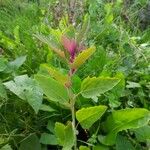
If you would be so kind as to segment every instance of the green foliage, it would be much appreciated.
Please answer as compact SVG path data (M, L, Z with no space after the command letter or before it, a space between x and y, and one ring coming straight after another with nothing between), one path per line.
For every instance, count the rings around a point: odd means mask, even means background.
M55 134L57 138L57 140L59 145L63 146L63 150L68 150L72 148L74 144L75 140L74 133L72 126L72 123L71 122L67 122L69 123L65 126L64 124L57 122L56 121L55 128Z
M99 78L94 77L92 78L88 77L84 79L81 85L81 92L82 96L84 96L86 98L90 98L97 99L97 96L100 96L100 94L104 94L106 92L110 90L119 83L119 79L115 78L97 77Z
M19 149L22 150L28 150L26 149L31 150L36 149L37 150L41 150L41 145L40 145L38 137L34 134L31 135L25 139L25 140L21 142Z
M150 103L149 99L150 95L150 71L149 67L150 53L149 4L148 0L131 1L127 0L119 0L113 1L107 0L90 0L82 1L78 0L74 1L50 0L0 0L0 104L0 149L5 150L19 149L20 150L32 149L42 150L55 149L106 150L112 149L121 150L127 149L132 150L147 150L149 146L150 133L149 118Z
M66 103L70 100L69 99L67 91L64 86L55 80L50 77L49 77L42 75L36 75L35 78L38 82L44 93L49 99L51 101L58 102L56 103L65 104L63 105L68 104Z
M109 134L105 136L107 137L99 137L99 140L103 143L107 145L111 145L115 144L116 137L118 132L124 130L130 129L139 128L143 126L147 125L150 119L150 112L147 110L143 108L134 108L132 109L127 109L115 111L109 116L108 117L104 125L108 133Z
M76 117L79 122L84 129L89 129L99 118L103 115L107 108L106 106L92 106L94 107L83 108L77 111L76 113Z
M42 98L43 94L42 91L34 80L33 80L26 75L21 75L23 76L16 76L14 79L14 80L6 82L4 84L6 87L7 88L12 92L17 95L17 96L23 100L27 101L29 103L36 113L38 113L39 110L41 106L42 102Z

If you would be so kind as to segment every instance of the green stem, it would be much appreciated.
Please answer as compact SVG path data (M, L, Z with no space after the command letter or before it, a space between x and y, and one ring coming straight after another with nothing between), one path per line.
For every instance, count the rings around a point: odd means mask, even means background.
M77 141L76 132L76 128L75 115L74 101L74 99L72 99L71 106L72 122L72 124L74 135L75 141L74 146L74 150L78 149L77 148Z
M76 129L75 114L75 102L76 98L72 92L71 87L71 86L69 87L68 88L68 92L70 100L70 106L72 118L72 126L75 140L74 143L74 150L77 150L77 142ZM70 68L69 79L69 80L71 84L72 85L71 80L71 78L73 74L72 75L71 70Z

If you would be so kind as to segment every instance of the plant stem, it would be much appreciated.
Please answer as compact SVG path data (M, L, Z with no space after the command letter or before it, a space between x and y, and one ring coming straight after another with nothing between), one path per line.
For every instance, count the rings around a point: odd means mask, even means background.
M77 150L77 142L76 129L75 114L75 102L76 98L72 92L71 87L72 83L71 82L71 78L73 74L72 75L71 68L68 75L69 76L69 80L71 84L68 88L68 92L70 100L70 106L72 118L72 125L74 136L75 141L74 142L74 150Z
M76 124L75 119L75 112L74 103L74 99L72 99L71 106L72 122L72 124L74 135L75 141L74 146L74 150L78 149L77 148L77 142L76 131L76 127L75 122Z

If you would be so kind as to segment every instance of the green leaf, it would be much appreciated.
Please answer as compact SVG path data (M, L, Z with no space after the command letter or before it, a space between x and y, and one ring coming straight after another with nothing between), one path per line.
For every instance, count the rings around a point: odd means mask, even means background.
M138 141L143 142L144 142L149 139L150 139L150 126L149 125L145 125L147 126L144 126L134 130L135 135Z
M26 140L22 140L24 141L20 144L19 150L35 150L33 149L37 150L41 150L41 145L40 145L38 137L34 134L33 134L28 137L24 139Z
M66 127L64 124L57 122L56 121L55 128L55 134L57 138L58 144L61 146L63 146L63 150L71 150L71 149L73 146L75 141L74 132L72 127L72 123L70 122L69 121Z
M69 99L68 95L67 90L64 86L57 81L53 79L50 77L49 77L42 75L36 75L35 78L38 82L40 86L43 90L44 93L51 101L58 102L61 104L65 104L67 103Z
M134 146L133 146L129 140L125 137L120 135L118 135L116 139L116 150L135 150Z
M47 105L43 104L42 104L40 108L40 110L50 112L58 111L53 108Z
M36 113L38 113L38 112L40 108L42 103L43 95L42 91L36 82L36 81L30 78L26 75L21 75L23 76L19 76L15 77L13 81L9 81L4 83L4 84L9 90L15 94L20 98L27 101L29 103Z
M99 118L103 115L107 108L106 106L100 105L101 106L96 106L84 108L81 109L76 112L76 117L79 122L84 129L89 129Z
M120 80L117 78L101 77L94 77L92 78L88 77L84 79L81 85L81 93L83 97L88 98L96 98L96 97L101 95L99 94L102 94L110 90L119 83Z
M80 31L77 36L77 42L80 43L85 36L89 28L90 22L90 16L86 14L84 17L84 19L82 27Z
M140 84L135 82L127 81L128 85L125 86L128 88L140 88L142 86Z
M100 142L107 145L111 145L115 144L117 133L120 131L129 129L133 129L141 127L147 125L150 119L150 113L147 109L141 108L134 108L132 109L125 109L112 112L113 113L109 116L104 124L105 130L106 130L108 134L105 136L104 137L100 136L99 137Z
M42 67L42 68L47 70L47 71L51 77L52 77L58 81L62 84L64 85L69 82L68 80L68 76L63 74L56 69L56 68L48 66L49 65L44 64L40 66Z
M78 68L83 64L84 64L87 59L95 52L96 48L93 46L89 48L85 50L84 50L76 57L74 61L71 65L71 68L77 69Z
M94 146L92 150L109 150L109 147L108 147L104 145L99 145L101 144Z
M34 36L37 38L42 42L48 45L51 49L52 50L60 56L60 57L65 58L65 56L64 52L59 49L55 44L54 46L54 42L50 39L47 37L43 35L38 34Z
M52 134L44 133L41 135L40 142L41 143L47 145L57 145L58 144L57 141L56 136Z
M7 67L7 60L6 59L2 57L1 59L0 57L0 72L3 72Z
M8 145L3 146L0 150L12 150L11 146L7 144Z
M21 56L15 59L15 60L10 62L7 64L7 68L6 68L5 72L10 73L10 72L18 70L23 64L26 60L26 56Z
M86 146L81 146L80 145L79 150L89 150L91 149Z
M7 94L5 89L3 85L1 79L0 81L0 98L4 98L7 99Z

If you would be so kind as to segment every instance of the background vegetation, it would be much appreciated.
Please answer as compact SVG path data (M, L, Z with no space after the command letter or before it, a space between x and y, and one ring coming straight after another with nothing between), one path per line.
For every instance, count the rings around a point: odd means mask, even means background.
M50 137L42 134L53 133L54 123L58 121L65 123L70 117L69 112L46 100L48 97L42 96L42 92L34 78L34 76L37 72L42 71L40 64L47 63L59 68L65 66L56 55L52 53L48 46L37 39L35 35L40 34L53 36L57 34L56 31L64 28L64 18L68 17L69 23L74 25L76 29L80 29L85 19L87 13L90 18L90 25L86 34L85 45L95 44L96 48L96 53L76 72L79 79L74 81L77 87L81 80L88 76L107 76L111 77L114 76L118 77L122 80L115 88L99 97L98 104L94 101L88 101L83 98L77 105L78 108L102 104L108 106L108 111L102 118L103 121L111 111L129 108L144 108L150 111L150 4L148 0L84 0L69 1L65 0L0 0L0 146L1 150L9 150L13 149L20 150L49 150L61 149ZM95 126L100 122L96 122L93 127L89 131L83 130L80 126L79 129L81 132L78 136L78 145L95 146L94 150L102 149L128 150L148 150L150 146L150 123L140 128L119 132L114 145L110 146L102 145L101 141L99 137L99 133L105 135L105 130L95 131ZM34 100L39 98L44 105L37 104ZM15 84L8 85L7 83L15 80ZM40 105L39 111L37 110Z

